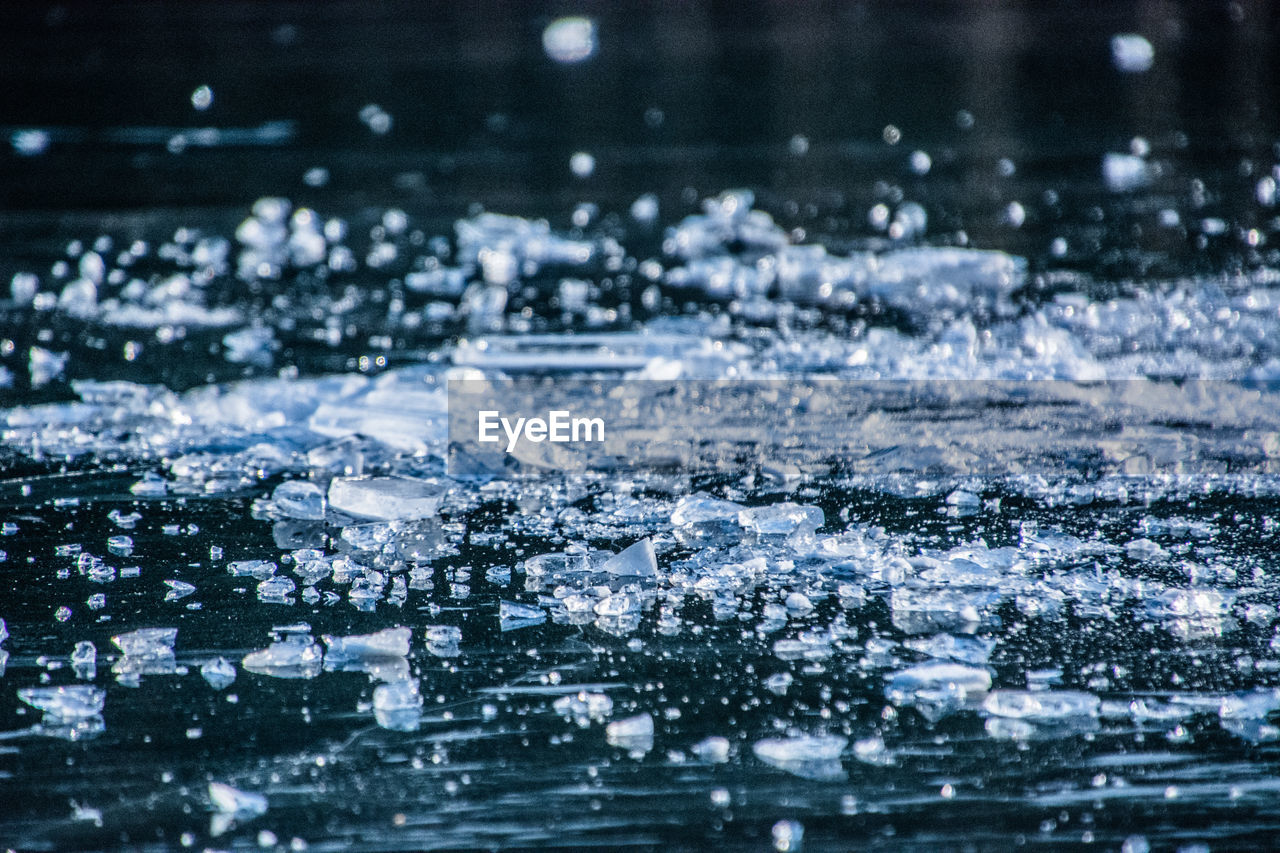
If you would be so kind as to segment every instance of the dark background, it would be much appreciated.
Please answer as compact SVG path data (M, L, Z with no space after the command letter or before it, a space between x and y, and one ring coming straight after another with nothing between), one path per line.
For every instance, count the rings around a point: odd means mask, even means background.
M532 208L547 195L623 193L725 183L752 184L785 192L841 188L925 148L942 167L951 156L967 161L955 179L989 193L994 160L1007 156L1023 169L1060 170L1084 161L1096 173L1099 150L1123 150L1133 135L1145 135L1157 152L1177 148L1189 162L1220 162L1223 154L1266 157L1277 134L1277 31L1280 9L1268 2L1146 2L800 3L789 2L579 3L420 2L250 3L246 2L7 4L0 8L0 126L50 128L56 141L43 157L0 156L0 203L7 211L241 204L249 194L304 192L301 175L314 164L333 173L327 192L353 198L458 201ZM175 156L158 145L124 143L111 131L126 128L250 127L281 120L297 123L295 140L276 149L190 148ZM600 51L587 63L557 66L541 50L545 24L566 13L591 15L598 23ZM1156 48L1155 66L1145 74L1120 74L1111 64L1109 39L1117 32L1141 32ZM566 158L579 148L594 153L602 167L585 187L571 179ZM395 119L391 133L376 137L356 117L367 103L377 103ZM204 114L192 109L189 94L202 83L213 87L215 102ZM794 133L810 138L808 157L789 157L786 145ZM902 142L886 147L880 134L889 123L901 128ZM958 110L974 114L972 130L957 128ZM651 107L666 118L655 128L644 117Z

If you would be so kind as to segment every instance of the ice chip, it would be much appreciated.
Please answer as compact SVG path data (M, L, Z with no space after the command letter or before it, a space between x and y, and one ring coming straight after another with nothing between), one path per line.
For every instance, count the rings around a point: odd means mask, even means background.
M326 499L323 491L314 483L303 480L293 480L280 484L272 493L272 501L277 512L290 518L309 520L323 520L325 516Z
M547 56L556 62L564 64L572 64L587 60L595 53L597 46L596 24L589 18L577 16L559 18L545 28L542 35L542 44Z
M235 666L224 658L220 657L202 664L200 671L201 675L215 690L225 689L236 680L236 671Z
M635 543L609 559L602 565L602 570L612 575L626 577L651 577L657 574L657 563L652 541L647 538Z
M721 500L702 493L684 497L679 500L671 516L671 523L675 526L721 520L736 520L740 512L745 509L742 505L729 501Z
M499 604L500 627L504 631L531 626L545 621L546 615L542 608L510 601L502 600Z
M309 635L294 635L283 641L272 643L268 648L249 653L242 661L242 666L248 671L275 677L290 678L313 678L321 671L323 654L320 646L314 643Z
M440 503L442 490L433 483L407 477L382 476L378 477L338 477L331 482L328 494L329 506L335 510L358 518L388 520L420 519L434 516Z
M1102 167L1103 176L1108 189L1114 192L1130 192L1145 186L1151 181L1151 170L1146 160L1136 155L1121 153L1106 153L1103 158Z
M695 744L691 748L691 752L700 760L710 763L726 763L729 759L731 743L727 738L718 736L710 736Z
M994 716L1038 722L1076 718L1093 718L1099 716L1101 700L1093 694L1076 691L1029 691L1000 689L989 693L983 703L983 709Z
M197 588L192 584L179 580L173 579L169 579L164 582L170 588L165 597L166 602L180 599L190 595L195 592Z
M835 780L845 775L839 758L849 742L845 737L832 735L802 735L794 737L763 739L754 743L752 748L755 756L765 763L798 777L819 780Z
M18 690L18 698L26 704L44 713L46 723L55 724L88 719L101 713L105 703L105 691L86 685L74 685L70 686L26 688Z
M812 536L825 522L823 511L818 507L801 505L789 502L744 509L738 515L740 525L747 530L763 536Z
M416 731L420 726L423 702L417 681L407 680L378 685L373 691L373 707L376 721L380 727L394 731Z
M208 786L208 793L213 809L217 812L233 816L241 820L259 816L265 813L268 808L267 798L260 794L241 791L225 783L211 782Z
M112 642L127 656L135 658L154 658L172 655L178 628L145 628L112 637Z
M573 695L559 697L553 703L553 709L560 715L575 722L580 728L585 728L592 722L602 722L613 714L613 703L608 695L600 693L589 693L584 691Z
M609 744L626 749L632 753L646 753L652 749L654 737L654 722L651 714L643 713L632 717L610 722L606 728L606 739Z
M1126 73L1140 73L1148 71L1153 66L1155 55L1154 47L1146 38L1138 34L1127 33L1114 35L1111 40L1111 50L1113 63L1117 70Z
M233 561L227 565L228 573L237 577L250 577L260 581L265 581L274 575L277 569L276 563L262 560L248 560L244 561Z
M406 657L410 650L411 629L402 627L384 629L375 633L363 635L340 636L324 635L322 638L328 649L328 656L347 660L386 657Z
M931 712L946 712L960 706L976 695L982 694L991 688L992 681L990 672L986 669L952 663L925 663L889 674L885 694L890 701L897 705L915 705L927 714Z

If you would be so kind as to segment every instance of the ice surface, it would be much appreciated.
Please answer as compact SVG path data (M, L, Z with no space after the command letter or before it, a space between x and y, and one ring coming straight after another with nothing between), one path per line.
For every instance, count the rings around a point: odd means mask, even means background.
M86 685L72 685L53 687L23 688L18 691L18 698L23 702L44 713L46 722L54 725L92 718L101 713L105 703L105 691Z

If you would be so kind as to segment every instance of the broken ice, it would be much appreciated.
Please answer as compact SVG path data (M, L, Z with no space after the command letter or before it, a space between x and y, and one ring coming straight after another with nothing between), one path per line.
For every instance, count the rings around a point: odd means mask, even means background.
M374 634L343 636L322 635L330 657L347 660L384 657L404 657L409 654L411 629L402 627L382 629Z
M408 732L417 730L421 721L423 700L416 681L402 681L378 685L373 691L373 705L376 722L380 727L391 730Z
M625 749L632 754L649 752L653 748L654 736L654 721L650 714L645 713L611 722L606 726L606 739L609 744Z
M539 624L545 621L546 615L542 608L503 600L499 604L500 627L502 631L507 631Z
M101 713L105 703L105 691L86 685L73 685L69 686L26 688L18 690L18 696L21 701L44 713L46 722L54 725L88 719Z
M336 477L330 484L327 503L335 510L358 518L386 520L427 518L434 515L440 502L442 489L433 483L406 477Z
M112 637L112 641L126 656L139 659L172 656L177 634L177 628L145 628Z

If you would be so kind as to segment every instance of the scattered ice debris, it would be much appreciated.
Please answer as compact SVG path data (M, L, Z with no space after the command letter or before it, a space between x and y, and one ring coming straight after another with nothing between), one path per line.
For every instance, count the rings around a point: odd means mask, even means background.
M540 624L546 620L546 612L540 607L533 606L505 600L500 600L499 605L499 613L500 627L502 631L514 630Z
M442 489L436 483L405 477L388 476L384 477L337 477L330 483L327 500L332 509L357 518L390 520L427 518L434 515L441 501Z
M1155 51L1151 43L1144 37L1138 34L1127 33L1114 35L1111 40L1111 51L1113 63L1118 70L1127 73L1141 73L1150 70L1154 63Z
M184 598L194 593L197 588L192 584L180 580L172 579L168 579L164 581L169 590L165 596L165 601L172 601Z
M105 703L105 691L88 685L71 685L69 686L26 688L18 690L18 698L26 704L44 713L46 722L54 725L91 718L101 713Z
M567 64L579 63L592 57L597 49L597 38L596 25L592 19L578 16L558 18L543 30L542 43L547 56L558 63Z
M606 740L611 745L625 749L633 755L647 753L653 749L655 727L652 715L645 713L611 722L606 726Z
M389 730L408 732L418 730L421 720L423 700L417 681L406 680L378 685L373 691L373 707L377 724L381 727Z
M235 666L224 658L219 657L202 664L200 671L201 675L210 686L217 690L222 690L234 683L236 676Z
M339 636L325 635L322 638L328 649L328 657L346 660L387 657L404 657L409 654L411 629L402 627L395 627L364 635Z

